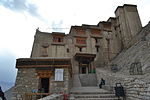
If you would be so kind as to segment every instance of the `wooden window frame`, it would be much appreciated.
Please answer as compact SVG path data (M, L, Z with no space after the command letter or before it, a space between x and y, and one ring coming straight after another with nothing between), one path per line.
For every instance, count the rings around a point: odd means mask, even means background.
M76 39L76 43L79 44L86 44L86 38L83 38L79 37L77 38Z
M62 43L63 41L63 37L57 36L53 36L53 42Z

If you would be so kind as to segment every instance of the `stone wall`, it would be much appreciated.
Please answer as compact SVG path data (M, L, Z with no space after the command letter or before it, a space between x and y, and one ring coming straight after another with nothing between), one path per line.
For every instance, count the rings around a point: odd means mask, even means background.
M136 78L129 78L131 79L127 79L124 84L126 92L126 99L129 100L150 100L150 83L149 82L145 82L140 79Z
M12 100L22 100L25 93L32 93L30 92L34 89L38 89L38 81L39 81L37 77L36 70L33 68L19 68L18 71L16 81L15 86L12 93L13 95L13 96Z
M70 89L72 85L72 79L69 73L67 68L65 68L64 71L64 78L63 76L64 80L65 81L55 81L55 75L52 76L50 80L51 80L50 83L50 93L61 93L59 92L67 93L68 94Z
M26 92L27 93L32 93L32 90L38 90L39 86L39 80L40 78L38 76L35 68L19 68L18 70L15 86L13 90L13 98L11 99L16 100L22 100ZM70 89L72 86L72 77L70 76L68 68L64 68L64 81L55 81L55 75L54 75L55 73L53 72L51 77L50 78L50 87L49 92L52 93L64 93L68 94Z
M81 84L81 86L84 86L82 87L87 86L97 86L97 82L96 75L94 74L80 74L79 77Z
M116 83L124 83L124 81L126 77L125 75L117 74L112 72L108 69L96 68L97 81L98 83L96 84L99 84L102 77L105 81L105 83L107 86L111 86L112 87L113 86L114 87Z
M142 75L144 76L138 75L123 75L118 73L114 73L110 71L105 69L97 68L97 78L99 81L102 77L105 80L106 84L106 85L101 88L109 90L114 91L116 90L114 90L115 84L116 83L121 83L124 88L126 97L126 100L150 100L150 87L149 78L147 81L143 78L149 77L149 75Z
M38 30L37 29L34 39L34 41L31 54L31 58L34 57L68 57L70 56L70 52L68 53L67 50L68 48L69 50L70 51L70 47L67 45L70 43L72 43L68 37L63 33L59 33L58 31L58 34L60 34L64 35L63 40L62 42L54 42L53 39L53 35L51 35L55 33L51 33L41 32Z

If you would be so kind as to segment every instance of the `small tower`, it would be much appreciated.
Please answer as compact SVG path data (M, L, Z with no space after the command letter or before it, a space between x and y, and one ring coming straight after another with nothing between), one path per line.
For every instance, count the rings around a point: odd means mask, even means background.
M130 47L131 44L132 46L131 42L134 43L132 40L138 33L142 28L142 26L140 18L138 13L137 6L135 5L124 4L123 6L118 6L115 12L116 17L117 21L117 25L119 28L118 32L122 37L122 41L124 48L126 48Z

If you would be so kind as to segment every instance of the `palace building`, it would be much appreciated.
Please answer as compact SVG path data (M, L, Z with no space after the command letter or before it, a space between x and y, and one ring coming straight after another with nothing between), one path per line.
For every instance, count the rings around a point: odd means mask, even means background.
M105 66L109 65L109 62L115 58L118 54L124 50L126 50L138 41L139 37L136 35L141 31L142 27L139 15L137 9L137 5L132 5L126 4L122 6L118 6L115 12L116 17L111 17L106 21L101 21L96 25L88 25L84 24L80 26L71 26L69 34L58 32L54 32L50 33L41 31L37 29L34 37L34 41L30 58L18 58L16 62L16 67L18 70L15 86L13 92L13 100L22 100L27 97L27 95L34 93L46 93L43 95L48 95L52 93L62 93L69 94L72 87L76 87L89 86L97 86L98 83L96 75L96 68ZM32 98L39 98L36 96ZM28 100L30 99L25 99Z

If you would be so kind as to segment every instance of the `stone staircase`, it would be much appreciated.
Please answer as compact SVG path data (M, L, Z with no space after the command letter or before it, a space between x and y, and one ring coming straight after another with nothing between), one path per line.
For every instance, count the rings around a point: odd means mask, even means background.
M70 99L68 100L118 100L118 99L113 92L108 91L103 89L99 89L98 87L73 87L70 92ZM120 98L119 100L121 100Z

